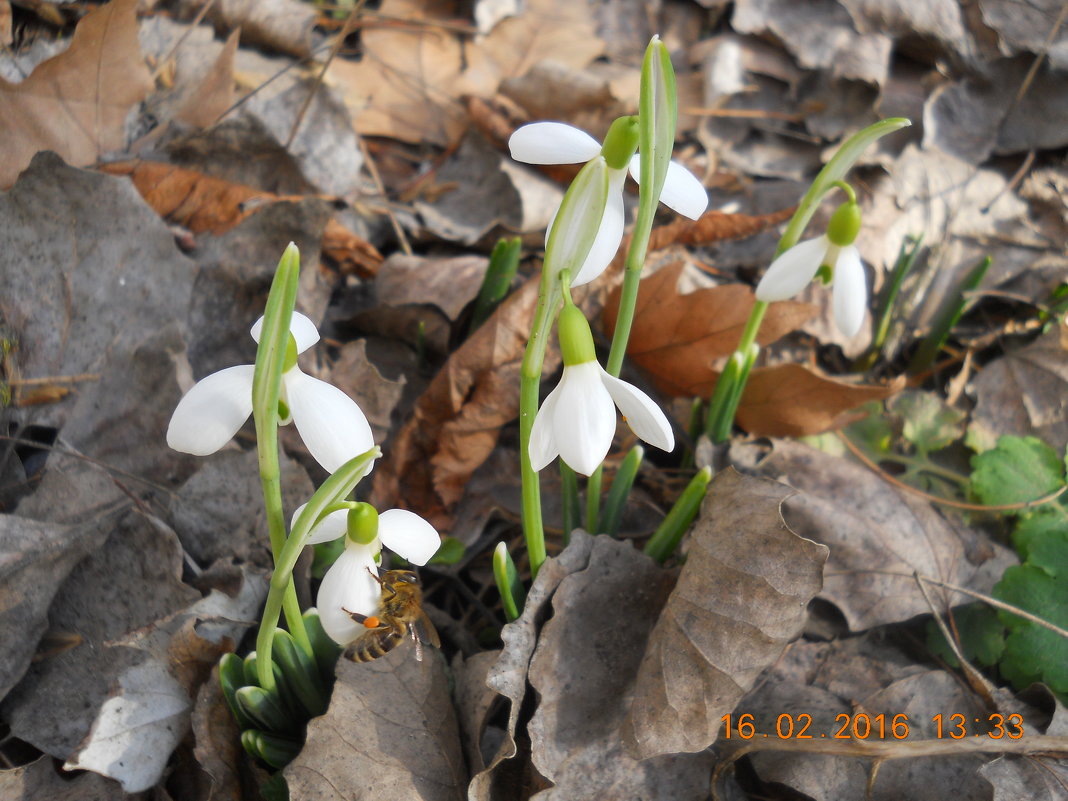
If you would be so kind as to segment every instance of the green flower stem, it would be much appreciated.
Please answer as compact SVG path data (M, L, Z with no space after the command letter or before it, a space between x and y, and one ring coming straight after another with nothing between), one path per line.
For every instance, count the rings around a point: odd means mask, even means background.
M587 479L586 492L586 521L585 527L588 533L596 533L599 525L600 511L600 500L603 472L603 466L599 466Z
M540 383L545 354L553 317L561 298L560 287L553 274L543 268L541 284L530 337L527 344L521 369L520 394L520 454L522 489L522 518L524 535L533 578L546 558L546 553L538 473L533 469L529 454L530 435L538 408Z
M835 188L841 189L853 203L856 199L855 192L843 179L866 148L883 136L910 125L910 120L903 118L889 118L867 127L846 140L817 176L803 197L780 239L773 258L777 257L798 243L803 232L825 196ZM724 369L713 392L705 429L715 442L725 441L729 435L736 410L748 376L749 368L739 372ZM767 309L768 303L756 301L733 358L738 356L752 368L752 347Z
M571 532L578 527L581 515L579 501L577 479L575 472L562 460L558 460L561 480L563 531L563 542L565 546L569 544Z
M359 481L368 473L381 452L378 447L373 448L347 462L331 475L313 495L297 519L276 560L274 573L271 579L264 611L257 637L257 676L260 686L266 690L274 688L271 656L276 625L286 597L292 589L292 572L315 524L327 508L349 495ZM315 654L309 641L309 655ZM307 635L301 618L301 630Z
M282 504L278 450L278 411L285 360L290 337L289 328L297 293L300 263L298 249L291 243L282 255L268 296L253 378L253 414L257 437L258 463L272 553L276 566L286 541L286 526ZM290 581L283 598L287 624L299 647L311 655L312 650L294 588Z

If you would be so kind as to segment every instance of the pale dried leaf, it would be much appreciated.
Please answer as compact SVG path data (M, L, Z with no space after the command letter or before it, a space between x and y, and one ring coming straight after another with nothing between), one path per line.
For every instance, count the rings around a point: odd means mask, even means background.
M742 33L760 34L766 32L774 33L805 68L829 69L833 75L856 79L880 86L887 79L892 40L883 34L858 34L846 10L834 0L812 0L803 4L792 3L788 0L741 0L736 3L731 22L735 30Z
M503 737L503 730L496 729L491 737L487 731L489 715L500 697L487 683L488 672L501 656L500 650L478 652L465 660L459 653L453 660L451 667L454 678L454 693L456 710L468 766L474 775L486 769L495 756L498 737Z
M1016 560L1008 550L961 526L951 526L926 500L892 487L866 468L854 462L829 455L792 441L776 441L771 455L759 467L760 473L784 482L803 491L786 502L783 515L796 532L828 545L831 551L821 596L835 604L844 614L852 630L859 630L908 619L931 611L913 577L913 572L988 593L1005 568ZM943 604L946 596L932 588L933 597Z
M661 568L630 545L604 536L595 537L587 568L564 578L553 597L553 615L541 631L529 671L529 681L541 700L529 726L534 766L556 786L534 796L539 799L577 801L610 798L643 798L651 801L696 800L706 798L711 754L669 755L640 760L626 752L620 730L627 713L626 699L638 671L646 639L675 580L675 574Z
M329 381L357 401L371 426L375 442L384 442L392 428L391 421L393 412L399 404L407 382L406 376L402 373L396 381L384 377L367 355L367 341L362 339L344 344L340 349L337 360L331 365Z
M221 690L218 665L215 665L207 681L202 684L197 695L191 718L191 726L195 741L194 756L201 767L211 780L211 798L221 801L241 801L240 764L244 757L244 752L240 745L240 730Z
M195 127L206 128L216 123L223 114L233 105L235 92L234 59L238 43L238 31L235 30L227 39L217 58L198 82L198 86L190 92L176 112L174 119Z
M1001 435L1037 436L1061 452L1068 444L1068 352L1061 342L1058 331L1054 330L1030 345L1002 357L987 365L972 382L971 390L977 400L971 426L983 441L992 442Z
M241 29L241 42L260 45L299 57L305 57L311 54L313 30L318 14L313 6L293 0L214 0L206 15L217 27L227 30ZM194 17L209 0L182 0L180 6L184 16Z
M966 23L964 8L954 0L928 0L922 3L914 3L907 0L842 0L842 4L848 11L858 32L865 34L883 34L899 39L918 34L938 41L946 53L967 58L976 50Z
M787 487L774 482L743 476L730 469L714 478L692 533L685 566L648 643L634 690L635 699L623 733L628 752L641 758L662 754L700 751L716 741L722 718L753 685L762 670L775 662L788 642L802 631L808 603L820 590L828 548L794 534L784 523L779 507L791 493Z
M488 265L488 259L477 255L442 258L426 258L398 253L388 258L383 264L375 282L375 298L380 304L396 306L408 304L434 305L443 311L450 321L455 322L466 305L477 296Z
M1058 0L1028 0L1022 3L1015 0L980 0L979 5L984 22L996 31L999 35L1002 52L1011 55L1021 52L1044 53L1053 65L1062 69L1068 66L1068 27L1064 26L1062 17L1057 30L1058 19L1063 10L1063 4Z
M418 798L428 801L462 800L467 779L457 724L451 701L444 660L437 650L424 648L423 661L416 661L413 644L407 640L386 655L366 664L340 659L331 702L326 714L310 721L305 748L283 772L293 801L369 800L387 797Z
M153 86L139 49L135 13L137 0L114 0L90 12L77 26L68 49L38 66L26 80L15 84L0 78L0 103L6 112L0 117L0 139L4 142L5 156L0 165L0 188L11 185L37 152L50 149L75 166L91 165L101 154L124 148L126 116L131 107L142 100Z

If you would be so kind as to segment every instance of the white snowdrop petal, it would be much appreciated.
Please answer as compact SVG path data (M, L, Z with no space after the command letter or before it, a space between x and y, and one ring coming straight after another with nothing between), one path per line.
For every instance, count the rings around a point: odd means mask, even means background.
M172 449L195 455L206 455L216 452L232 438L252 413L252 385L254 365L238 365L209 375L193 386L177 405L168 426L167 443Z
M773 261L756 289L756 298L763 302L781 301L795 296L807 286L815 276L830 244L825 235L817 238L804 241L789 249Z
M625 220L623 198L623 186L626 176L626 170L609 170L609 185L606 205L596 237L588 255L582 266L572 280L571 285L575 287L591 282L601 275L616 256L623 236Z
M627 382L612 376L601 368L601 378L608 392L633 432L642 440L663 450L670 452L674 446L674 435L670 424L664 413L656 403L644 392Z
M853 244L841 248L834 272L832 307L836 325L845 336L852 337L859 332L867 309L867 290L865 274L857 248Z
M698 178L686 168L675 161L670 161L664 185L659 200L672 209L682 215L695 220L704 213L708 205L708 194Z
M560 395L553 413L554 434L560 449L561 459L576 472L590 476L602 462L610 449L616 426L615 406L599 374L601 368L595 360L578 365L566 366L560 385Z
M332 541L345 534L347 530L347 522L348 510L338 510L329 514L318 523L313 526L306 544L313 545ZM291 520L291 532L297 519L307 504L302 504L294 513Z
M307 316L294 310L291 317L290 332L294 337L297 347L298 354L303 353L319 341L320 336L314 323ZM254 340L259 343L265 317L261 316L253 326L250 332Z
M539 122L522 126L513 133L509 140L509 147L512 158L525 163L536 164L554 164L577 163L588 161L600 153L601 145L593 137L581 130L565 123L553 122Z
M538 471L543 469L553 461L560 453L553 427L554 411L560 395L560 384L550 392L543 402L535 417L531 432L529 446L529 455L533 470Z
M423 566L436 553L442 543L438 533L430 523L411 511L400 509L392 509L379 514L379 538L384 546L415 565Z
M324 576L319 589L316 604L324 630L334 640L342 645L352 642L367 629L352 619L347 612L354 612L367 616L375 614L379 608L381 593L380 588L369 570L378 575L371 548L353 543L347 542L346 547Z
M338 388L303 373L296 367L283 374L288 403L294 423L309 452L324 469L332 473L346 462L370 449L374 444L370 426L356 402Z

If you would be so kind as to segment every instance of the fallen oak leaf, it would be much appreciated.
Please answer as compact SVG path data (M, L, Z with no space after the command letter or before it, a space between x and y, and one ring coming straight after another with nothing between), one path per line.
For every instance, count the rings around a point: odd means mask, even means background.
M748 238L791 218L797 207L792 207L778 211L760 215L751 215L736 213L728 213L716 210L708 210L696 220L680 218L670 223L654 228L650 235L648 247L649 251L662 249L673 244L695 246L712 244L719 241Z
M648 374L660 392L673 396L708 397L718 375L711 364L734 351L756 301L753 291L744 284L728 284L680 294L676 284L686 264L680 260L641 280L627 356ZM814 306L790 301L770 305L756 341L763 346L798 328L815 314ZM615 330L621 287L617 287L607 301L603 317L604 328L609 335Z
M827 547L794 534L785 524L779 507L794 491L778 482L744 476L731 469L717 474L702 505L701 515L692 532L686 563L651 634L633 689L634 700L623 727L623 744L632 756L643 759L664 754L701 751L716 741L724 714L730 712L763 671L777 660L789 641L802 632L808 602L820 591Z
M0 139L4 144L4 157L0 162L0 188L10 186L36 153L43 150L53 150L74 167L92 164L104 153L125 147L125 121L130 108L144 99L154 85L140 51L136 15L137 0L114 0L86 14L75 30L70 45L65 51L42 63L23 81L16 84L0 78Z
M100 171L113 175L128 176L145 201L162 217L195 233L207 232L217 235L227 232L269 203L304 200L303 196L282 196L223 180L195 171L160 162L137 160L128 160L100 165ZM321 240L321 251L334 260L344 274L352 272L368 277L376 274L383 258L374 246L332 218L326 225Z
M901 377L884 386L859 385L827 377L806 366L797 364L784 364L755 368L751 373L739 405L736 417L738 424L751 434L760 436L797 437L821 433L845 424L840 415L873 400L885 400L905 387L905 378Z

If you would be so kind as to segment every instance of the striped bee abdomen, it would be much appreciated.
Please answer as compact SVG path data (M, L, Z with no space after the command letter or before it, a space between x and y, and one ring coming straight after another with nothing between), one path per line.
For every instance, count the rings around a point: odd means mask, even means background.
M408 628L403 621L393 621L393 625L367 631L344 651L344 656L354 662L369 662L384 655L401 643L407 634Z

